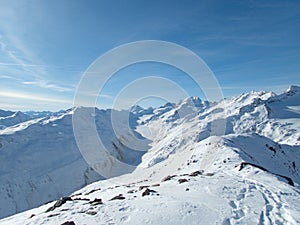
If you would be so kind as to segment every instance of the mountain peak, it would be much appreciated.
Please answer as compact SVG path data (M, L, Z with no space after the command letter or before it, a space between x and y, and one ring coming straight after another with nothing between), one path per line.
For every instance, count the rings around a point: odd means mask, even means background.
M285 92L286 93L293 93L300 92L300 86L292 85L290 86L289 87Z
M150 222L154 224L174 222L174 216L179 222L183 214L178 214L174 207L184 210L190 221L182 221L188 224L194 223L199 218L210 218L204 224L228 224L235 223L238 207L242 206L247 209L238 221L244 224L248 224L254 221L272 221L279 215L288 215L283 221L288 221L293 212L299 211L299 194L286 185L292 182L298 189L300 181L299 171L300 159L297 154L300 147L300 122L299 87L291 86L288 91L278 96L271 92L250 92L228 100L212 103L193 96L185 99L176 104L168 103L161 107L144 109L138 105L134 105L130 111L77 106L39 119L23 120L20 111L8 118L0 118L0 187L0 218L37 206L61 196L70 196L75 201L68 201L66 207L48 213L49 205L44 205L39 208L6 219L0 220L0 224L24 224L24 217L26 224L55 223L63 223L66 218L72 218L76 224L94 224L103 219L103 215L109 215L104 223L113 222L117 224L127 223L134 224ZM120 174L125 173L125 163L135 170L131 173L114 179L92 184L72 195L70 194L79 188L104 177L95 172L101 170L111 169ZM77 138L86 139L85 150L99 150L96 145L99 137L108 155L89 155L96 160L88 164L81 154L82 150ZM271 218L263 217L268 213L254 214L246 214L250 212L259 212L264 209L267 201L275 209L280 209L282 202L286 202L293 211L270 211ZM75 126L87 124L89 116L95 117L93 121L98 135L94 136L87 126L82 126L82 133L74 135L73 119L78 120ZM175 205L165 204L168 199L176 199ZM104 156L108 158L105 164L98 164ZM154 217L150 215L162 212L162 216ZM114 122L111 116L112 112L117 113ZM206 212L213 212L218 214L206 216ZM103 204L93 199L99 196ZM208 207L203 210L203 198ZM210 210L218 205L222 205L220 209ZM288 195L282 195L277 189L284 191ZM144 206L137 214L131 213ZM111 186L113 181L121 184ZM212 194L207 196L207 187ZM123 220L127 215L130 220ZM247 196L246 202L242 196ZM228 218L221 217L228 214ZM195 202L199 203L195 208ZM211 220L218 216L217 220Z
M203 103L201 99L197 96L193 96L189 97L181 101L180 104L186 104L191 105L197 107L202 107L203 105Z
M144 108L138 105L133 105L135 106L132 106L130 111L134 113L138 113L144 110Z

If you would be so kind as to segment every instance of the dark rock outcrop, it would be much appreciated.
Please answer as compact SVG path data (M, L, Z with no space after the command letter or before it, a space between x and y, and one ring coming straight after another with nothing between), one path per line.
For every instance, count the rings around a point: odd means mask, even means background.
M100 199L96 198L94 200L89 202L91 205L95 206L96 205L103 204L102 199L98 198Z
M48 212L52 211L57 208L61 206L67 202L68 201L73 201L71 197L62 197L58 200L57 200L55 204L51 207L46 210L46 212Z
M144 189L149 187L149 185L143 185L145 186L140 186L139 189L140 191Z
M74 221L67 221L61 224L62 225L75 225Z
M152 193L158 193L156 191L146 188L146 190L142 193L142 197L149 195Z
M179 184L183 183L188 182L188 180L184 178L178 180Z
M194 171L196 172L192 172L189 176L194 177L200 175L204 174L203 173L203 171Z
M178 175L168 175L168 176L162 179L162 182L168 181L177 176Z
M87 211L86 214L91 215L96 215L98 213L95 211Z
M110 201L115 200L123 200L126 198L121 194L120 194L116 196L111 199L110 200Z

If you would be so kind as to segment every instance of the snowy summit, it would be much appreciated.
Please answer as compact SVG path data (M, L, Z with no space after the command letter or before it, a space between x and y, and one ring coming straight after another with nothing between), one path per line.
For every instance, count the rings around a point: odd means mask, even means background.
M134 169L129 173L124 173L120 166L119 176L108 178L98 173L97 163L90 165L84 159L73 135L72 117L81 110L90 112L90 108L74 108L56 113L35 113L0 111L0 224L90 224L245 224L300 224L300 213L300 87L291 86L287 91L279 95L269 92L250 92L215 103L204 101L195 96L182 100L178 104L168 103L161 107L145 109L137 105L126 111L92 109L93 113L89 113L94 119L99 137L110 156L123 164L129 165ZM116 168L115 161L107 161L106 168Z

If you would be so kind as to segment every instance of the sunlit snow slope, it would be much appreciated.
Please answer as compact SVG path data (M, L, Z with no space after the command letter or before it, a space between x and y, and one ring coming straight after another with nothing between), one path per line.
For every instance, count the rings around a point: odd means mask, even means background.
M73 193L79 187L101 178L84 162L77 148L72 135L71 118L74 109L49 118L36 119L10 127L0 131L1 195L0 215L4 216L37 206L60 196L71 196L63 201L51 202L38 208L1 220L0 224L61 224L68 221L77 224L225 224L300 224L299 172L300 156L300 88L292 85L286 92L280 95L263 92L251 92L217 103L205 102L196 97L186 99L177 104L170 104L154 109L132 108L130 124L135 133L149 140L149 146L145 146L146 153L132 154L126 158L126 141L129 133L122 134L122 138L114 136L109 121L110 111L96 110L96 123L101 123L98 133L105 135L106 144L114 156L126 162L140 166L132 173L91 184ZM225 131L218 134L218 130Z

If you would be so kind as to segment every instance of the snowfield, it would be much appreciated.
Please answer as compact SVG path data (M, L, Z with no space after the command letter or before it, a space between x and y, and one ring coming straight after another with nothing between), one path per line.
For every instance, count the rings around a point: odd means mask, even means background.
M113 157L137 168L131 173L107 179L96 173L92 166L85 162L76 144L72 128L72 116L80 110L90 110L82 108L76 108L41 117L32 117L16 123L15 112L0 111L0 182L0 218L0 224L165 224L300 224L300 178L299 174L300 156L300 87L292 86L280 96L270 92L251 92L216 103L210 103L193 96L176 104L169 103L158 108L143 109L137 106L128 111L114 111L119 122L117 126L118 132L114 133L111 121L111 110L95 110L94 114L97 130L106 148ZM128 131L125 117L129 112L130 117L129 124L132 130ZM142 144L138 143L138 139L143 140ZM116 165L108 164L111 168Z

